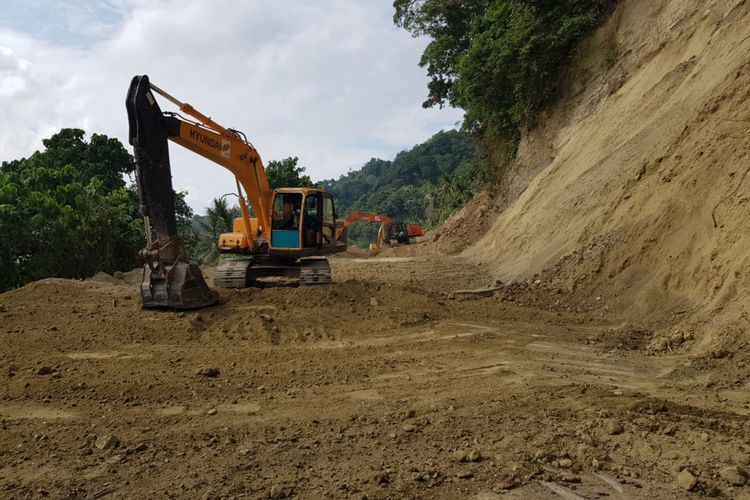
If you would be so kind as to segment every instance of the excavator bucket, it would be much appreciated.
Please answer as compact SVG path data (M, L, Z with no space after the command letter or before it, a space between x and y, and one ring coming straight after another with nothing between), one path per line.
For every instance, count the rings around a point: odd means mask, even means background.
M194 309L209 306L218 302L218 294L209 288L202 275L200 268L195 264L179 261L164 267L165 272L153 271L149 265L144 265L144 272L140 288L144 308Z

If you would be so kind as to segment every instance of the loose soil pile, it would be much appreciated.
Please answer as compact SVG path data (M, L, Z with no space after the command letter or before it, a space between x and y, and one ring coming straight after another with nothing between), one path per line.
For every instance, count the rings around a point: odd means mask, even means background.
M648 333L624 331L597 311L566 303L555 292L512 285L488 294L453 293L494 285L486 270L458 258L332 258L335 284L316 287L294 287L276 283L265 288L221 292L222 304L197 312L142 311L137 293L138 271L116 278L101 276L86 281L44 280L0 296L0 336L3 385L0 402L0 490L5 497L49 497L332 498L554 498L557 490L589 498L684 498L690 491L739 497L750 493L744 473L750 460L750 409L745 388L711 386L708 375L718 368L679 349L656 357L648 348Z

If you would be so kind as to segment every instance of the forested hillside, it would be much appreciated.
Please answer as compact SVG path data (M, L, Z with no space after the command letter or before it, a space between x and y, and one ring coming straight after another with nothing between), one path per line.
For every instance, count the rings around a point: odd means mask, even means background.
M618 0L471 0L458 2L439 0L394 0L394 23L416 36L425 36L431 39L418 63L428 71L428 96L422 106L426 108L449 104L466 111L462 129L476 139L479 149L475 178L493 187L500 182L504 170L515 155L522 132L534 124L540 113L556 96L562 73L582 42L606 17ZM613 64L617 56L617 45L612 45L608 63Z
M321 181L319 185L333 194L336 200L339 218L355 210L373 211L388 214L398 221L421 223L431 226L438 224L470 198L474 191L472 176L474 164L474 148L471 138L460 132L452 130L438 132L425 142L398 154L393 160L371 159L361 169L352 171L336 179ZM357 224L351 228L349 235L350 243L366 246L372 239L378 228L362 224Z
M139 265L135 254L144 244L143 222L138 211L138 196L134 185L127 186L125 178L133 173L135 166L134 160L119 140L95 133L87 140L83 130L66 128L43 141L44 149L24 158L0 163L0 292L46 277L83 278L99 272L128 271ZM176 200L178 223L182 234L188 234L192 210L185 202L184 193L177 193Z

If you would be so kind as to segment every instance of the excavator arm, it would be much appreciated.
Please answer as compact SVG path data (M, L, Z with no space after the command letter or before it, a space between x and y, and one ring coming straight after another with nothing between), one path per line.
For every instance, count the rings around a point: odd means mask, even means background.
M145 263L141 291L144 307L164 307L180 309L187 309L203 307L217 302L218 296L207 285L198 266L185 261L181 242L178 236L167 139L180 133L180 123L162 113L151 92L148 76L136 76L131 82L126 101L129 123L129 142L133 146L136 163L136 178L140 200L140 210L144 218L147 243L147 247L139 253Z
M158 109L149 104L154 100L148 92L148 80L142 81L135 77L131 83L126 102L129 121L129 142L133 146L136 163L136 177L140 201L140 210L146 222L146 237L150 247L154 246L151 227L152 223L161 257L168 261L176 261L181 251L178 243L177 230L167 139L168 131L163 122L163 117Z
M239 184L238 191L240 208L247 232L248 243L251 249L260 244L254 236L259 236L261 241L267 242L270 237L270 210L271 192L261 160L255 149L240 139L228 137L198 125L171 116L164 119L174 122L178 132L170 140L230 170ZM261 234L255 235L250 234L250 216L245 199L249 201L259 222L258 227Z
M381 214L372 212L355 211L348 215L345 220L345 223L347 226L357 221L376 222L380 222L385 224L389 224L393 223L393 219L389 216L385 214Z
M131 93L135 85L135 112L128 115L142 116L142 127L136 131L146 136L147 142L161 156L162 150L166 156L168 139L228 169L235 177L238 183L240 207L247 232L248 242L251 249L259 244L255 235L249 233L250 223L245 197L254 211L263 240L268 241L270 234L270 206L272 194L261 159L256 149L237 131L223 127L196 110L190 105L179 101L150 82L146 75L135 77L131 86ZM194 118L195 122L186 120L173 113L163 113L153 95L154 91L176 105L184 113ZM131 139L133 127L131 117ZM162 186L154 186L155 191Z

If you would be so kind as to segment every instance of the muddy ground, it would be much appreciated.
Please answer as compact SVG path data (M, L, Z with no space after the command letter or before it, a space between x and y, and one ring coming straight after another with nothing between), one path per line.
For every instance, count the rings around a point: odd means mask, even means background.
M648 334L594 306L566 305L564 297L541 289L509 286L484 296L451 293L495 285L486 272L455 257L332 258L335 284L317 287L274 286L221 293L222 304L197 312L141 311L135 286L139 273L81 281L45 280L0 296L0 368L0 498L107 498L588 498L682 498L705 495L750 499L746 473L750 460L750 389L729 377L718 383L712 378L725 360L698 358L679 348L656 354L648 350Z

